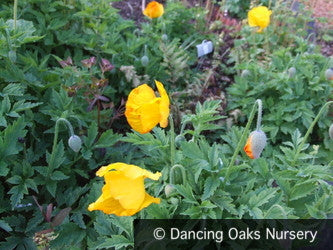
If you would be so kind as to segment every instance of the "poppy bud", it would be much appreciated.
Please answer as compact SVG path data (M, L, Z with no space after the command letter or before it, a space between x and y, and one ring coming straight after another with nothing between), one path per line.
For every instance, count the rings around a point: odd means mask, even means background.
M333 80L333 70L331 69L327 69L325 72L325 76L327 80Z
M289 77L290 78L294 77L296 73L296 71L295 67L292 67L288 69L288 73Z
M149 63L149 59L146 55L141 58L141 62L142 66L146 67Z
M162 37L162 41L167 42L168 40L168 35L167 34L163 34Z
M329 129L329 135L332 141L333 139L333 125L332 123Z
M242 78L246 78L250 76L251 74L252 73L248 70L246 69L242 71L241 76Z
M175 191L175 187L171 184L167 184L165 187L164 191L166 196L166 197L170 197L172 193L176 192Z
M171 197L170 200L171 204L176 205L178 205L179 201L177 198L173 197Z
M69 147L75 152L79 152L80 149L82 145L82 141L81 141L80 137L77 136L77 135L73 135L69 138L68 143Z
M266 146L266 142L267 138L264 132L260 130L256 130L256 131L251 132L248 138L245 147L244 145L244 150L247 155L252 159L255 159L259 158L265 146Z
M185 137L182 135L177 135L175 139L175 143L176 147L180 147L181 142L186 141Z

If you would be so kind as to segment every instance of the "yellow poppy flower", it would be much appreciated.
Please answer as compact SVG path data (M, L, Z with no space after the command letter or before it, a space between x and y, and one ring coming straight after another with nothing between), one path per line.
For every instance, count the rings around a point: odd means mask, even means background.
M149 178L153 180L158 180L162 174L158 172L154 174L137 166L118 162L118 163L111 164L102 167L97 171L96 175L105 179L105 184L102 189L102 194L95 202L90 204L88 208L89 211L100 210L107 214L114 214L118 216L130 216L138 212L153 203L160 204L160 199L151 196L145 192L144 181L145 178Z
M259 130L260 131L255 131L251 132L249 137L248 138L245 147L244 145L244 150L247 155L252 159L256 159L259 158L263 150L266 145L266 141L267 139L265 134L263 131Z
M156 97L153 89L146 84L143 84L132 90L129 95L127 100L126 105L125 115L129 124L132 128L134 130L142 134L147 133L150 131L159 123L161 127L165 128L168 124L169 108L170 103L168 95L161 82L155 81L160 97Z
M262 32L262 30L268 26L270 22L270 16L272 13L273 12L266 7L264 6L259 6L251 9L248 13L248 22L251 27L259 27L259 30L256 32Z
M164 11L164 9L163 5L155 1L153 1L148 4L143 12L144 15L150 18L157 18L163 15Z

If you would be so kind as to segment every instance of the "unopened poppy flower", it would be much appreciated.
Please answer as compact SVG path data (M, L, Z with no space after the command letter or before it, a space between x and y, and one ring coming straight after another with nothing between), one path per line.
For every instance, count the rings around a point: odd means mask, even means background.
M262 30L268 26L270 22L270 17L272 13L273 12L266 7L264 6L259 6L251 9L248 13L248 22L251 27L259 27L259 28L258 32L262 32Z
M118 216L130 216L149 206L150 204L154 203L159 204L161 199L150 196L145 190L144 183L144 178L149 178L153 180L157 180L161 177L161 173L157 172L155 174L136 166L118 162L101 167L97 172L96 175L105 179L105 184L102 189L102 194L95 202L90 204L88 208L89 211L100 210L107 214L114 214Z
M129 95L126 105L125 115L129 124L132 128L134 130L142 134L147 133L150 131L159 123L162 128L167 127L168 123L168 118L170 110L169 107L170 103L168 95L161 82L155 81L160 97L156 97L153 89L146 84L143 84L132 90Z
M256 131L251 132L248 138L245 147L244 145L244 150L247 155L252 159L255 159L259 158L263 150L266 145L266 140L267 140L266 136L264 132L260 130L256 130Z
M148 17L154 19L152 18L157 18L163 15L164 11L164 9L163 5L155 1L153 1L148 4L143 12L144 15Z

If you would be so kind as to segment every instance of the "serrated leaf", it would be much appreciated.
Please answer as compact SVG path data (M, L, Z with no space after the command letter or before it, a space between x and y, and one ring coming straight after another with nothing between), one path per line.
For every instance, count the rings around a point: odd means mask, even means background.
M97 246L96 245L96 249L102 249L115 247L113 248L118 249L125 248L130 246L132 247L134 246L134 242L133 242L122 235L114 235L110 237L112 238L107 238L103 243Z
M2 220L0 220L0 228L1 228L6 231L8 232L12 231L12 229L9 224Z
M28 191L26 185L22 184L15 186L10 189L8 193L8 194L12 194L11 195L10 199L12 207L15 207L22 199L24 195L24 194L28 194Z
M291 190L289 200L291 201L299 199L313 193L313 192L317 187L316 183L314 180L310 180L308 181L302 182L295 185Z
M183 186L185 185L174 185L174 186L179 193L184 197L186 202L194 204L198 204L198 203L193 194L192 189L189 185Z
M64 180L69 178L70 177L64 174L60 171L54 171L51 175L50 179L51 177L51 179L56 181L59 180Z
M113 146L121 137L120 135L116 134L114 134L112 130L107 130L109 131L104 132L101 136L96 144L95 146L94 144L94 148L105 148Z
M55 195L57 187L57 183L58 182L54 181L51 180L46 183L46 188L52 196L53 197L55 197Z
M207 178L204 185L204 190L203 194L201 198L201 200L205 200L212 196L217 188L220 186L221 182L217 177L215 178L210 176L210 177Z
M92 147L92 146L95 141L95 139L98 133L97 125L96 123L92 123L89 127L88 130L87 135L88 136L83 138L84 143L88 149Z

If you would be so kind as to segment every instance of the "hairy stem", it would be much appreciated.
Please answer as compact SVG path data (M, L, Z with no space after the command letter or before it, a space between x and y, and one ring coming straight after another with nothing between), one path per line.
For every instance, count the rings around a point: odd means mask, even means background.
M225 183L228 181L230 173L230 171L233 165L240 150L242 145L243 145L247 135L250 127L254 118L256 109L256 106L258 106L258 112L257 129L259 123L259 127L260 129L261 117L261 111L259 116L259 111L263 110L262 109L262 103L260 99L257 99L253 106L249 119L243 132L238 144L236 148L229 164L226 171L225 180L224 184Z

